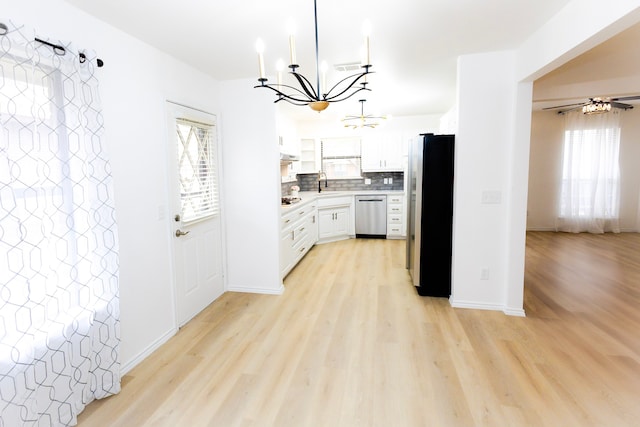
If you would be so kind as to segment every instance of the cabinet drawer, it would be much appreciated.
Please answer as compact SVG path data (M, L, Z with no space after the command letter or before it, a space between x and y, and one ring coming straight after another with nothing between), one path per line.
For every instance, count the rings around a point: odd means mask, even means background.
M403 228L401 224L393 224L387 226L387 235L402 235L402 228Z
M389 215L390 214L402 214L403 210L403 206L400 204L398 205L388 205L387 210Z
M403 222L403 216L400 214L390 214L388 215L387 216L387 222L389 225L396 224L402 224Z
M283 229L283 230L289 227L294 223L296 218L295 216L287 215L286 217L282 217L281 222L281 229Z
M403 203L404 195L389 195L388 198L388 204L399 204L401 205Z
M296 227L296 228L292 230L292 239L294 243L294 244L298 244L300 241L305 239L308 233L308 227L306 222L303 222L303 223L297 226Z

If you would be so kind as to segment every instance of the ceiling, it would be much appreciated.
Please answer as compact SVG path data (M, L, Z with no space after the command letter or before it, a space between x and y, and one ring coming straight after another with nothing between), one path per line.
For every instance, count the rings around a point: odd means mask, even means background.
M361 24L366 18L371 24L371 60L375 74L370 79L372 91L367 93L366 113L391 114L395 116L445 113L455 103L456 59L459 55L515 48L570 0L401 0L318 0L320 58L330 65L357 62L362 43ZM257 78L258 70L255 43L258 36L264 40L267 75L275 75L275 63L278 58L288 59L287 22L292 19L297 25L296 43L300 72L313 79L315 75L313 19L313 0L207 0L91 0L65 0L73 5L201 70L219 80ZM321 114L356 114L360 108L356 97L330 108ZM295 110L309 115L318 114L299 107ZM329 83L337 81L337 75L328 75Z
M640 38L640 22L598 45L540 78L534 83L533 104L534 110L580 102L584 102L593 97L620 97L640 95L640 52L636 46ZM632 105L636 108L640 108L640 100L623 101Z

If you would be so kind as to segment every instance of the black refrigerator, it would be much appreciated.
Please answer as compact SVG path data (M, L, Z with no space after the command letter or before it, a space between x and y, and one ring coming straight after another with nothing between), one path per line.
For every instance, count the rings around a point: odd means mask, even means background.
M411 141L409 153L407 190L407 266L419 296L449 297L451 293L452 229L453 211L454 145L455 135L422 134Z

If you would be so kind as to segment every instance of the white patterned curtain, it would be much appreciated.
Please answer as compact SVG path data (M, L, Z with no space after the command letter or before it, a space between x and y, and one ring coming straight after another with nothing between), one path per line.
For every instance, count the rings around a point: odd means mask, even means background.
M583 114L581 110L567 113L565 119L565 129L562 182L561 187L560 211L557 226L558 231L599 233L608 232L619 232L620 176L619 164L620 128L620 110L613 108L610 112L595 114Z
M64 50L36 41L36 34L7 20L0 20L0 399L0 426L75 426L77 414L91 401L120 391L118 275L118 247L110 168L102 143L103 125L95 71L97 61L94 52L79 50L71 44L56 41Z

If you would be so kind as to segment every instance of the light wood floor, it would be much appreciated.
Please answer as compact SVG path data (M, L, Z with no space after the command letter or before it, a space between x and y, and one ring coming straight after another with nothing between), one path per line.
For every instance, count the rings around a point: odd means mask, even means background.
M350 426L640 426L640 234L605 235L528 233L525 300L526 318L511 317L497 312L451 308L447 300L416 296L404 267L404 241L368 240L358 239L316 246L286 279L284 296L226 293L181 330L172 340L124 377L121 394L89 405L80 418L80 427L97 426Z

